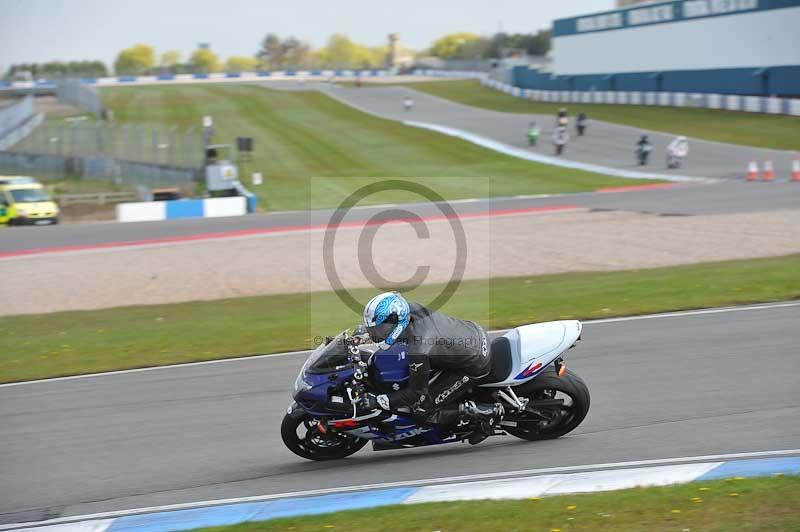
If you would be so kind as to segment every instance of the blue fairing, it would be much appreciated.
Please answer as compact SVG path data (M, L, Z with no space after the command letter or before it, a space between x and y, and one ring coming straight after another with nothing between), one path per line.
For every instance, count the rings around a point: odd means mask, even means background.
M392 346L387 350L383 351L377 351L374 356L374 366L379 381L388 384L396 383L403 385L408 380L409 372L407 357L407 345L400 343Z
M336 372L321 374L305 372L303 379L307 384L311 386L310 388L296 393L294 397L297 402L304 406L315 402L319 408L305 408L311 413L319 415L331 414L321 409L321 406L329 400L328 393L329 388L352 378L353 374L353 369L347 369ZM331 376L335 373L336 378L332 380Z
M319 348L309 357L297 381L294 397L298 406L313 416L338 420L354 417L348 410L352 405L347 397L341 397L342 384L353 379L354 372L353 367L341 364L343 349L339 344L332 342ZM380 423L371 425L365 424L358 429L358 437L365 438L384 443L405 446L422 446L449 443L456 440L454 436L440 434L437 429L429 427L421 427L410 417L396 413ZM384 351L379 350L372 355L369 372L374 379L384 385L399 385L393 389L398 389L408 381L409 375L407 345L399 343ZM390 425L394 428L385 427Z

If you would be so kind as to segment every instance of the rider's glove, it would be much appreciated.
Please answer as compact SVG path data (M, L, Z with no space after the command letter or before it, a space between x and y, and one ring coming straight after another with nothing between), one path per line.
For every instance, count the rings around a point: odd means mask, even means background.
M389 400L387 395L383 394L377 396L368 392L364 397L361 402L361 406L366 410L370 410L370 411L378 409L389 410Z

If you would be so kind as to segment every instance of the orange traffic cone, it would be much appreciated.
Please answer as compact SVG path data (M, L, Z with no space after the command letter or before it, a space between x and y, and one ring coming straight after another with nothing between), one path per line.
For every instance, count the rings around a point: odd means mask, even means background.
M764 167L762 177L763 181L773 181L775 178L775 176L772 162L768 160L764 162Z
M800 157L795 157L792 163L791 181L796 182L800 182Z
M759 172L757 161L749 161L746 177L747 181L757 181Z

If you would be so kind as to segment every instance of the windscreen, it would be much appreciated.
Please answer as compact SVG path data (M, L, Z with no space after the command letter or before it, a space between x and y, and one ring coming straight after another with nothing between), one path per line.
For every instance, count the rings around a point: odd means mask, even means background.
M10 191L15 203L24 203L37 202L50 201L49 196L41 189L17 189Z
M306 370L310 373L325 373L335 371L343 368L349 363L348 358L348 353L344 338L344 333L341 333L325 346L321 346L314 351L306 362Z

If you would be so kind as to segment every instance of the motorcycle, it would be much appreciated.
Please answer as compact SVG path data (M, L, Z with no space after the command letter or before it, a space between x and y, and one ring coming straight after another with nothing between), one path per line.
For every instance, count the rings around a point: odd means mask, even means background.
M639 166L646 166L648 162L649 155L652 150L652 145L648 143L638 145L636 152Z
M563 126L559 126L554 130L552 139L554 144L555 154L558 156L562 155L566 145L569 140L569 134L567 128Z
M682 166L683 158L682 156L676 155L669 152L666 157L666 164L667 168L672 169L677 169Z
M679 136L671 141L667 148L667 155L666 162L667 168L676 169L681 167L684 159L688 155L689 149L689 144L687 138L683 136Z
M535 127L533 127L528 131L527 135L529 146L533 147L537 145L537 143L539 135L539 129Z
M576 131L578 136L584 136L585 134L588 123L588 120L582 112L578 117L576 124Z
M302 458L320 461L346 458L371 442L374 451L420 447L466 441L475 431L487 429L461 420L454 425L444 427L416 421L410 412L390 412L378 409L365 411L361 406L366 393L382 394L401 389L408 382L407 346L399 342L384 352L369 342L367 334L344 331L315 349L304 363L294 384L293 400L282 421L281 436L287 448ZM505 413L497 423L490 422L491 435L511 435L529 441L552 439L565 435L576 428L588 413L590 398L587 386L577 374L567 369L563 359L566 353L581 340L582 325L579 321L567 320L520 326L493 340L490 347L491 370L463 399L483 403L502 402ZM431 382L439 377L437 373L432 375Z

